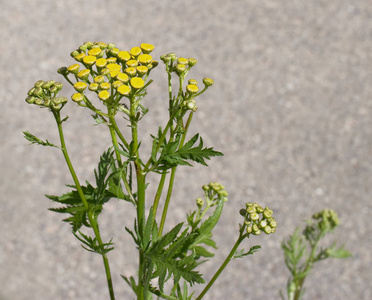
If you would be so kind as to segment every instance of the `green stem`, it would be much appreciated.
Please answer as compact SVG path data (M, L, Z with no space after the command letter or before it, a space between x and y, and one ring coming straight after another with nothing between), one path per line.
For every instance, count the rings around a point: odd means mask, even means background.
M171 173L169 183L168 190L165 202L161 219L161 222L159 228L159 237L160 235L161 237L164 226L166 218L172 192L173 188L174 180L176 171L176 167L174 167L171 169Z
M158 188L154 199L153 209L154 213L154 220L155 222L157 210L159 202L162 192L167 173L165 171L163 174L162 172L161 178L159 182Z
M53 111L54 116L57 124L60 140L62 153L63 153L65 160L71 174L76 187L78 193L85 208L88 213L89 222L93 230L98 243L101 247L103 244L100 234L98 224L93 215L93 212L89 209L89 205L86 199L77 176L70 159L66 146L63 132L62 123L60 116L60 111ZM110 268L107 255L106 254L102 254L103 261L105 269L108 287L111 300L115 299Z
M207 285L203 290L201 293L195 300L199 300L203 298L204 296L208 291L222 272L231 260L236 251L240 244L246 236L247 235L243 235L244 227L240 230L240 234L239 237L228 255L225 260L217 271Z

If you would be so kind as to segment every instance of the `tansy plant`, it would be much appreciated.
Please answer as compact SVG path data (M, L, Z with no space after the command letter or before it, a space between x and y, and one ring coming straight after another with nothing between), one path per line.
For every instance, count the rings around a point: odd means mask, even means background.
M199 133L189 138L187 134L194 114L197 110L197 98L213 85L213 80L208 78L202 80L202 89L195 79L186 80L186 76L198 60L191 58L178 57L173 53L160 56L168 77L168 106L169 118L152 136L152 151L146 158L142 150L138 129L140 121L147 113L145 98L147 88L151 83L149 76L158 63L150 54L154 46L145 43L128 51L122 51L112 44L86 42L70 54L76 63L57 70L77 91L70 97L77 106L90 110L96 123L106 125L111 138L111 143L100 157L98 166L94 173L95 183L81 184L68 153L63 132L63 124L69 117L61 117L61 110L68 102L67 98L58 96L63 84L53 81L37 81L28 93L27 102L49 110L55 118L60 139L59 146L40 139L28 132L24 132L26 139L32 143L61 149L74 183L68 186L72 191L60 196L46 195L49 199L61 205L50 210L68 215L64 220L70 224L74 235L86 250L102 256L110 298L115 300L114 289L110 269L108 255L114 248L114 240L102 240L99 224L99 217L105 203L113 199L123 200L133 208L134 224L132 228L125 228L136 244L138 251L138 272L132 276L122 276L132 289L138 299L202 299L231 259L239 258L255 253L261 246L253 246L247 251L238 248L241 243L253 235L274 233L277 225L271 210L256 203L248 203L240 212L243 218L237 233L237 239L226 259L199 295L195 297L190 288L195 284L205 284L203 277L197 270L198 265L212 257L216 245L212 238L212 231L219 219L228 194L220 183L203 184L203 198L197 198L195 210L186 215L186 220L176 225L168 232L163 231L172 194L177 167L198 163L206 166L206 160L223 154L205 146ZM158 176L158 185L153 196L146 189L148 184L147 177L151 172ZM117 124L117 119L123 117L129 125L122 128ZM160 201L164 202L162 212L158 209Z

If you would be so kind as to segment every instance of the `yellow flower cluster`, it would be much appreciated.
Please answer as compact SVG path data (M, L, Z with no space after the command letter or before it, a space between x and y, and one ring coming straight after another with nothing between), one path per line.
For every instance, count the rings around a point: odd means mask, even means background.
M117 96L129 96L145 86L145 82L151 69L157 66L158 62L154 60L150 54L154 47L152 44L143 43L138 47L134 47L129 51L123 51L119 49L113 44L107 44L100 42L86 42L70 54L78 62L67 67L61 68L58 72L66 77L70 74L74 75L77 81L73 86L77 92L72 95L72 100L79 103L85 99L84 93L87 89L96 93L99 99L103 101L115 98ZM82 64L84 68L80 68Z
M62 88L63 87L62 83L53 81L53 80L48 81L38 80L34 85L28 92L28 96L25 101L30 104L34 104L43 107L47 107L52 110L57 111L61 109L67 102L67 98L63 97L57 97L57 95Z

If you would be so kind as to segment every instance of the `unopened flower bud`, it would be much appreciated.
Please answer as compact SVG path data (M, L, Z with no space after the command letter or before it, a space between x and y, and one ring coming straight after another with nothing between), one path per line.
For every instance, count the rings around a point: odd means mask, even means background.
M188 59L183 57L179 57L181 58L178 58L177 62L179 63L177 64L188 65Z
M91 83L88 88L90 91L97 91L99 86L99 84L97 83Z
M63 66L65 67L60 67L57 72L62 75L65 76L67 76L69 72L68 71L67 67Z
M195 65L197 62L197 60L193 58L189 58L188 61L189 66L191 66L191 67Z
M250 213L249 216L250 219L254 221L259 219L259 214L257 213Z
M214 81L212 79L208 78L204 78L203 81L204 85L208 87L213 85L214 83Z
M109 90L111 88L111 84L107 82L104 82L100 84L99 87L100 89L105 90Z
M105 101L110 97L110 93L106 90L103 90L98 93L98 98L103 101Z
M74 64L72 65L67 68L68 72L75 74L77 74L79 71L80 65L78 64Z
M142 51L140 47L134 47L130 50L130 54L135 57L139 56L140 55Z
M148 54L153 51L154 47L152 44L144 43L143 42L140 46L140 49L141 47L143 53Z
M76 82L74 85L75 90L80 93L82 93L87 87L87 83L83 82Z
M191 94L195 94L197 93L199 89L198 89L197 85L191 84L190 84L186 86L187 93L188 92Z
M47 89L48 89L56 82L52 80L49 81L47 81L42 84L42 88Z
M83 94L79 93L74 93L71 97L72 101L77 102L77 103L81 102L84 98Z
M197 198L196 201L198 207L202 207L204 204L204 200L200 198Z
M90 70L88 69L83 69L85 70L80 70L82 71L78 72L77 77L81 79L82 80L86 81L88 79L90 72Z
M140 76L143 76L147 74L149 70L146 66L140 66L136 67L137 71Z

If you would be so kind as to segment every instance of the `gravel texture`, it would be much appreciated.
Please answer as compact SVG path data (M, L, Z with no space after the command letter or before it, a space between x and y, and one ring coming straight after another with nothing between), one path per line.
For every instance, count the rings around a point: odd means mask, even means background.
M331 260L318 264L306 282L307 292L304 299L372 299L371 247L372 243L370 220L372 183L372 100L372 5L370 1L352 0L245 1L195 0L127 1L123 0L3 1L0 12L0 69L1 95L0 128L2 140L0 147L0 236L0 300L79 299L109 299L100 256L86 253L71 234L69 226L61 221L62 216L46 210L52 205L43 195L67 192L64 183L72 183L59 150L27 145L21 130L29 130L36 135L52 142L58 138L53 118L48 112L26 104L24 100L30 87L39 79L64 80L55 72L59 67L74 63L68 54L85 41L113 42L121 49L129 49L143 42L155 44L154 56L174 51L178 56L195 57L199 61L190 76L199 80L206 76L215 79L215 85L199 99L191 131L200 131L206 144L224 152L225 156L211 161L208 167L182 168L178 173L168 226L180 220L193 207L195 198L201 195L201 184L217 180L226 186L230 198L215 234L219 248L214 262L207 263L200 268L209 278L228 252L237 235L238 211L248 201L257 201L272 208L279 225L276 235L253 238L244 247L259 243L263 248L253 256L246 259L232 262L205 299L279 299L278 291L284 288L288 275L283 262L280 242L315 212L325 208L337 210L342 224L330 240L338 238L354 254L353 258L346 260ZM117 299L134 299L128 288L119 274L135 275L136 262L134 244L123 228L133 224L133 210L125 203L113 201L107 207L102 217L102 232L106 238L114 237L117 248L110 257ZM107 146L108 138L104 127L93 127L89 113L71 103L63 110L71 117L65 127L68 146L80 179L91 179L98 157ZM153 73L154 82L150 87L146 103L151 111L142 123L144 150L149 148L149 134L155 132L167 115L166 75L160 65ZM65 95L69 97L72 88L66 88Z

